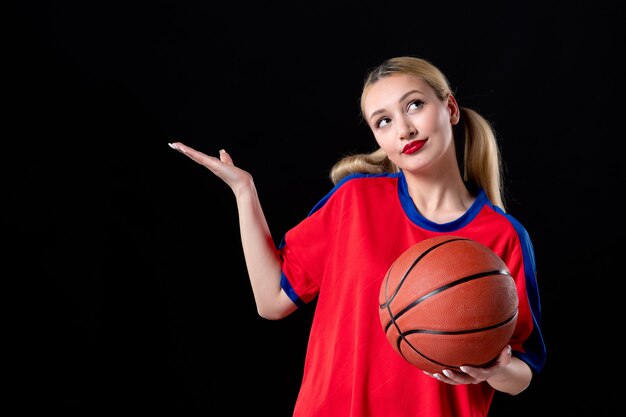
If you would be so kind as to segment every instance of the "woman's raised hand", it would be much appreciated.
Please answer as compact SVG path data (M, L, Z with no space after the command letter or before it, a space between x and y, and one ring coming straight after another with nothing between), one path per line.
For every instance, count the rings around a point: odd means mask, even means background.
M211 156L196 150L179 142L168 143L171 148L176 150L185 155L197 163L207 168L228 185L237 196L240 191L249 187L252 183L252 177L248 172L235 166L232 159L228 153L223 149L219 151L219 158Z

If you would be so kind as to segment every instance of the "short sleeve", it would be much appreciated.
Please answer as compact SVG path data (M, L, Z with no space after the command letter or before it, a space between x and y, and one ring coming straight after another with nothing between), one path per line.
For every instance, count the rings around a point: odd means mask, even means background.
M518 289L519 303L519 314L516 329L511 340L511 345L515 356L525 361L534 372L539 372L544 366L546 354L546 349L541 329L541 305L537 277L537 271L533 246L529 235L524 227L512 217L507 215L516 232L516 236L510 244L511 248L509 255L506 261L509 268L516 280L516 285Z
M332 252L337 233L337 225L340 219L341 193L335 189L320 201L305 219L287 232L283 238L278 248L281 262L282 275L281 286L296 305L300 306L311 301L317 296L328 260L328 254Z

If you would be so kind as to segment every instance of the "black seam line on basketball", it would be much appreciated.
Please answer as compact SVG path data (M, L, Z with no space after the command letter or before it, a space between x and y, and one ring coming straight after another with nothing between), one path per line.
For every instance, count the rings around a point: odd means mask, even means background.
M426 330L428 329L413 329L402 333L401 336L405 337L409 335L418 333L423 334L450 335L457 335L474 333L479 332L486 331L500 327L510 322L517 317L518 311L516 310L514 314L510 317L499 323L484 327L472 329L452 331ZM407 341L406 341L409 345L411 344Z
M427 360L431 362L441 366L445 368L456 368L456 366L451 366L435 360L431 357L427 356L418 350L414 347L405 339L403 335L400 335L397 340L397 348L398 350L405 359L405 360L409 360L408 359L404 354L401 348L401 341L404 340L407 344L413 351L421 356Z
M435 249L441 246L455 241L466 240L471 240L466 238L451 238L431 247L419 256L412 264L405 273L402 278L391 298L389 297L388 292L388 277L391 271L391 268L388 272L385 282L385 296L386 302L379 308L386 308L388 312L389 317L391 317L391 321L385 327L385 332L387 332L392 323L396 328L398 334L402 334L401 330L395 322L395 318L390 306L391 302L398 292L403 283L407 278L409 273L422 258L427 254L431 252Z
M401 341L404 340L407 345L415 352L427 360L431 362L439 365L445 368L458 368L457 366L446 364L435 360L427 356L414 347L406 338L404 335L421 332L419 331L410 331L405 333L398 336L397 343L398 352L400 352L403 357L408 360L404 354L401 349ZM481 367L486 365L493 361L493 358L482 364L466 364L472 366ZM509 319L502 323L510 322L513 319L518 315L518 310L516 310L515 314ZM428 332L423 331L422 333L436 333L438 332L426 331ZM449 332L448 335L453 334L453 332Z
M458 369L459 367L455 365L452 365L441 362L427 356L418 350L405 340L408 345L413 351L421 356L425 359L433 363L449 369L454 368ZM400 343L405 337L399 336L397 342L397 346L398 350L405 359L405 360L409 360L404 354L401 349ZM496 358L494 358L482 364L466 364L466 365L478 367L482 367L492 362Z
M454 237L439 243L431 247L423 252L412 264L405 273L402 278L391 298L389 298L388 293L388 277L391 271L391 268L388 272L385 283L385 296L386 302L380 307L387 309L389 317L391 317L391 321L385 327L385 334L391 325L392 323L396 328L398 334L403 333L397 324L393 313L390 306L391 301L393 300L411 271L420 260L424 258L425 255L431 252L435 249L441 246L451 242L464 240L467 241L471 239Z
M433 296L448 289L466 282L490 276L499 275L507 276L511 277L509 271L505 270L493 270L470 275L451 282L415 300L400 311L395 315L392 314L388 306L388 309L391 319L389 323L384 327L386 332L391 325L391 324L396 322L396 320L416 305ZM400 328L397 332L401 333Z
M422 253L419 257L415 259L411 265L407 270L396 287L394 292L389 298L388 289L388 277L391 271L391 267L389 270L387 276L385 280L385 296L386 302L381 305L380 304L380 308L384 308L388 306L391 301L393 300L411 271L420 260L426 255L435 249L445 244L450 243L455 241L466 240L471 240L466 238L453 238L446 241L441 242L431 247L427 250Z

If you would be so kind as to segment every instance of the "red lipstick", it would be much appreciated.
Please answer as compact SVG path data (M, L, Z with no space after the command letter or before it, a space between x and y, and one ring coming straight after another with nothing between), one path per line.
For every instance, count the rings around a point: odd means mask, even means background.
M409 143L404 147L402 152L407 155L415 153L423 147L427 140L428 139L423 139L425 140L416 140Z

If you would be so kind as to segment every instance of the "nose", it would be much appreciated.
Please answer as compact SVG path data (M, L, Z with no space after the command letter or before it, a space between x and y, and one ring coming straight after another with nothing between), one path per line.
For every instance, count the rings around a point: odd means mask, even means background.
M417 133L417 129L409 118L406 117L399 120L397 124L398 126L398 133L400 140L404 140L413 138Z

